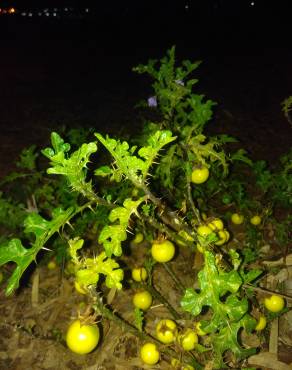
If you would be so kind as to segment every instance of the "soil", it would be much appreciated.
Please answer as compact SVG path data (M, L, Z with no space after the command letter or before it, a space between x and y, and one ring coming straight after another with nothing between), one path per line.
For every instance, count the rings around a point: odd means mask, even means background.
M191 38L184 40L181 34L176 37L171 34L152 43L144 35L138 47L133 41L127 43L121 36L109 40L103 33L98 39L86 25L80 23L77 28L70 26L42 25L34 23L21 23L9 28L3 26L0 65L0 159L0 179L15 169L15 161L23 148L35 144L41 148L48 144L50 132L68 127L92 127L97 131L123 136L140 131L142 122L134 107L137 102L151 93L149 79L131 73L131 68L139 63L144 63L150 58L160 58L169 46L177 44L178 59L202 59L203 63L196 74L200 81L198 91L217 102L214 117L208 128L210 134L226 133L239 138L241 144L250 154L253 159L264 159L275 166L280 156L291 148L291 127L281 111L281 102L292 93L292 52L286 47L269 46L255 43L251 46L240 44L231 49L232 39L224 45L213 42L208 46L206 38L197 45ZM102 341L96 351L84 357L72 353L64 346L64 334L69 321L78 314L79 303L84 301L84 297L75 291L70 277L64 275L61 268L50 272L46 266L39 266L32 272L30 280L12 297L5 297L2 286L0 296L0 369L27 370L92 370L131 369L136 370L145 368L138 357L138 339L106 321L99 324L102 329ZM116 296L113 302L117 308L121 307L126 319L133 320L130 293L126 290ZM173 268L183 271L186 285L191 284L192 267L189 262L189 255L178 257ZM158 287L169 292L169 301L176 307L178 292L164 286L166 280L164 269L156 279ZM164 307L156 306L147 315L150 323L148 329L152 332L156 318L167 314ZM282 353L282 361L292 363L289 353L285 347ZM132 265L141 252L134 251L127 262ZM167 363L163 360L159 366L150 368L168 369Z

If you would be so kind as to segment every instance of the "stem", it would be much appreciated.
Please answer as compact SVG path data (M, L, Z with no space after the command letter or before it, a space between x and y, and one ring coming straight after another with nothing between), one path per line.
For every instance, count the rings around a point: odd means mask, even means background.
M188 200L190 204L192 210L196 217L199 224L201 223L201 219L199 211L196 207L193 200L191 192L191 187L190 182L187 176L187 192Z
M249 284L245 284L241 286L245 289L252 289L256 291L263 292L272 295L277 295L282 297L290 301L292 301L292 297L288 295L287 295L277 292L262 288L258 287L254 287L253 285Z
M177 277L173 270L171 268L167 263L164 263L162 264L164 268L173 280L175 283L178 289L181 293L184 293L186 289L181 282Z
M169 311L172 315L174 319L181 319L182 317L170 304L161 294L156 288L150 285L141 283L139 284L134 284L140 287L142 287L151 293L152 296L158 300L165 306L166 306Z
M164 353L167 357L171 358L173 357L177 358L177 352L169 347L167 347L160 342L154 337L150 334L141 332L136 328L124 319L113 312L102 303L102 300L95 290L91 289L91 293L95 298L93 306L92 306L98 315L99 314L107 319L112 321L116 323L124 332L129 332L144 341L154 342L158 347L160 352ZM185 359L180 359L183 364L187 365L187 361L196 361L198 368L202 368L200 364L195 360L192 354L185 353L185 357L187 357L186 361Z

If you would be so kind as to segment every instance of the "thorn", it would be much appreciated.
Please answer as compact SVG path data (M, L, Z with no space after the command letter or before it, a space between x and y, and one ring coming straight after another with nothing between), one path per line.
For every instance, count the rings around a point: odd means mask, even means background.
M40 248L51 252L53 250L51 249L50 249L46 247L44 247Z

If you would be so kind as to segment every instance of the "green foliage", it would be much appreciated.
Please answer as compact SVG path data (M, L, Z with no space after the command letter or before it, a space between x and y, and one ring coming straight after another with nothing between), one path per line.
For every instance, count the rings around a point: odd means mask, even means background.
M51 146L41 151L50 162L47 171L39 167L38 154L34 146L22 151L18 165L19 171L8 175L0 184L0 225L3 230L0 242L0 266L11 262L16 265L8 281L5 294L10 294L19 286L21 277L30 264L35 262L41 249L47 249L47 243L58 261L70 258L74 266L75 279L98 303L103 300L96 296L96 288L104 295L104 285L114 291L122 289L124 275L122 266L129 261L123 257L125 250L130 251L132 247L127 239L127 234L139 231L144 234L144 242L135 247L144 249L155 240L166 238L179 245L190 248L190 252L196 251L196 242L203 251L204 266L198 274L199 289L185 288L170 268L166 269L184 295L181 300L182 309L194 316L203 316L201 328L207 333L205 341L196 347L203 359L205 351L212 352L214 368L224 368L225 352L231 352L239 360L251 355L256 350L245 348L241 341L241 331L253 331L257 322L249 313L251 309L246 284L251 287L262 272L249 266L259 257L258 247L265 242L267 224L280 245L288 245L291 216L285 214L280 223L273 215L275 207L291 205L292 175L292 151L281 158L278 168L273 170L263 161L253 163L242 148L227 154L226 146L237 141L228 135L210 136L205 133L206 124L211 122L215 103L192 91L198 80L190 77L201 62L183 61L180 66L176 66L174 46L161 61L152 60L135 68L138 73L148 73L153 79L153 101L157 102L157 122L146 122L144 131L140 137L124 141L95 133L95 137L112 158L93 156L98 151L97 142L88 140L90 130L80 129L62 133L63 138L56 132L51 133ZM241 212L248 221L251 215L259 214L262 220L258 226L243 224L245 238L238 251L217 243L219 236L218 230L213 230L207 237L197 236L197 227L216 217L228 219L232 212ZM147 284L175 318L179 316L155 286L156 282L154 271L160 265L149 258L150 252L146 250L146 259L138 262L146 267L148 275ZM198 165L209 168L210 176L204 184L196 185L190 182L192 172ZM135 308L134 321L139 335L145 331L143 311ZM283 109L288 114L292 102L287 101ZM203 211L209 214L203 223L201 216ZM182 315L182 322L189 319L188 315Z
M135 307L134 312L134 319L135 325L140 332L144 331L143 330L144 316L142 309L141 311L138 307L137 307Z
M138 215L137 209L140 204L145 201L145 198L141 198L135 202L131 199L126 199L123 204L123 207L117 207L113 209L110 213L108 218L111 223L116 223L113 225L106 225L101 231L99 238L99 243L103 244L107 257L111 257L113 253L113 255L117 256L121 256L122 252L121 243L127 239L127 230L130 218L132 214Z
M1 266L9 262L15 262L17 265L8 281L6 289L6 294L9 295L19 286L19 282L22 275L29 265L36 260L36 257L38 253L44 246L54 233L58 232L60 228L69 221L73 214L74 208L70 208L65 210L58 209L54 210L52 220L46 220L39 215L35 213L30 214L25 220L24 224L26 233L34 233L34 240L29 249L24 247L20 239L12 239L7 243L0 246L0 266Z
M64 142L64 141L57 133L53 132L51 135L52 148L45 148L42 152L46 157L50 159L50 163L51 167L47 170L47 174L57 174L66 176L70 186L74 190L86 196L87 196L93 193L91 182L86 182L87 166L89 162L89 158L91 154L97 151L96 143L92 142L88 144L84 144L76 151L69 156L70 144Z
M101 176L111 176L111 180L121 181L123 177L130 180L132 182L137 186L141 186L145 181L150 168L158 154L158 153L163 147L176 139L170 131L157 131L147 139L147 145L139 149L138 153L139 157L134 154L137 148L136 145L130 148L127 142L122 142L109 138L108 136L105 138L101 135L97 133L95 135L98 139L106 148L115 160L113 170L107 166L103 166L95 171L95 174Z
M114 260L106 256L105 252L102 252L98 255L93 258L82 258L80 259L76 252L83 247L84 240L77 238L69 240L69 253L71 257L73 262L76 266L76 279L79 284L86 287L93 285L94 286L96 285L99 279L99 275L102 274L106 276L105 284L108 288L112 288L121 289L122 287L121 281L122 281L124 275L122 270L119 267L118 263Z
M220 369L224 367L224 358L225 351L229 350L233 352L237 358L241 359L255 353L255 349L243 349L238 340L238 335L241 328L243 328L249 332L255 328L256 320L251 317L248 312L249 306L246 298L241 299L239 294L243 281L240 275L235 269L228 272L224 271L217 267L215 256L209 251L204 251L204 257L205 261L204 268L198 273L198 280L201 291L197 292L191 288L186 289L185 293L181 301L181 305L183 309L195 316L199 315L204 307L209 307L212 311L212 316L209 321L203 319L201 327L206 333L210 334L212 346L215 356L215 366Z

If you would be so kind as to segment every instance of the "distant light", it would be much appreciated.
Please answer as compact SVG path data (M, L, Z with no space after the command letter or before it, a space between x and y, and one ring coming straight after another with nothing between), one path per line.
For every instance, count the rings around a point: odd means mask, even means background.
M250 4L252 6L256 5L254 4L256 3L252 1Z
M45 14L47 17L50 16L50 13L46 12Z
M21 15L22 16L26 16L27 15L26 12L22 12Z
M89 12L89 8L85 8L85 12L88 13Z
M53 15L55 18L57 14L56 13L55 11L53 14Z
M65 10L63 11L66 11L67 13L68 9L67 7L63 9Z
M38 12L38 16L42 16L42 13L40 12Z
M9 9L8 12L10 14L14 14L15 12L15 7L14 9L13 7Z
M189 5L187 5L189 4L185 5L185 9L188 10L189 9Z
M30 11L28 14L29 17L32 17L33 15Z

